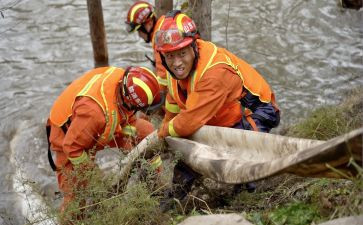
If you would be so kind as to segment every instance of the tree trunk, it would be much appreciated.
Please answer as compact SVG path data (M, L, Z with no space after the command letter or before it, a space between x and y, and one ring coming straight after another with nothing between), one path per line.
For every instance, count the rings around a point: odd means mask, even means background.
M89 17L90 32L93 49L94 60L95 68L104 66L108 66L108 54L106 38L105 30L104 25L102 7L101 0L87 0L88 13Z
M193 19L196 24L199 31L202 39L205 40L211 40L211 0L189 0L189 10L191 18Z
M345 8L355 9L358 10L363 7L363 1L361 0L341 0L340 2L342 7Z
M173 0L155 0L155 6L156 14L158 18L161 16L166 14L167 12L172 10L173 8Z

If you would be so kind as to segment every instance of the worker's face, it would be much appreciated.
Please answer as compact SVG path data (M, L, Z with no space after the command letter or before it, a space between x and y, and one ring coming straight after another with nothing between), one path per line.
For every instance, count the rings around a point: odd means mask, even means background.
M153 20L148 20L148 21L143 24L143 25L145 29L146 30L140 29L137 30L139 37L143 39L146 43L149 43L150 41L148 35L145 31L145 30L149 33L151 33L153 28L153 22L154 24Z
M176 77L181 80L187 78L193 66L195 55L193 49L190 44L187 46L181 49L175 51L164 53L163 55L165 59L167 66Z
M145 32L141 31L140 30L140 29L137 31L140 38L142 38L147 44L149 41L148 36Z

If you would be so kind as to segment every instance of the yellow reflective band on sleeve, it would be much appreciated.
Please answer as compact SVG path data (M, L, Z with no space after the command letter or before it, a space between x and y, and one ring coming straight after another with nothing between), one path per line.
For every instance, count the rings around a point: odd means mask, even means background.
M143 89L147 96L148 100L148 104L151 105L154 99L154 95L153 97L152 92L148 85L143 81L141 79L134 77L132 79L134 84L138 85L139 86Z
M86 152L84 150L82 154L81 155L81 156L73 158L69 157L68 158L73 165L78 165L84 162L89 160L89 158Z
M148 6L148 5L144 3L140 3L142 4L139 4L134 7L133 8L130 15L130 21L133 22L134 22L134 16L138 9L143 8L147 8Z
M129 125L126 126L122 128L122 133L125 135L132 136L136 136L136 127Z
M180 135L176 133L175 129L174 131L173 120L175 119L172 119L169 123L168 129L170 136L175 137L179 137Z
M156 170L158 168L162 165L162 161L160 156L158 156L160 155L156 156L150 160L150 165L152 170Z
M172 113L178 113L180 112L180 108L177 104L173 104L169 103L166 99L165 104L165 106L166 110Z
M158 76L157 79L157 80L160 85L167 86L168 84L167 79L162 78Z

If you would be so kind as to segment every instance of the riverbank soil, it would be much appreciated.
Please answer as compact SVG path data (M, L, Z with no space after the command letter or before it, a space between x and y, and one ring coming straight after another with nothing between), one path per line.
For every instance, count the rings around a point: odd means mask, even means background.
M200 178L195 181L191 190L185 198L181 200L170 198L171 202L169 210L162 210L160 204L165 198L170 188L170 180L172 176L172 169L176 162L178 156L164 158L164 167L161 173L151 170L148 161L144 159L139 159L137 168L131 173L130 177L138 176L131 185L123 186L112 186L106 177L97 177L92 174L87 192L77 193L79 197L70 208L68 214L72 217L62 219L70 220L75 224L107 224L156 225L177 224L190 216L196 215L234 213L241 214L253 224L266 225L270 224L283 225L306 225L315 224L341 217L358 215L363 213L363 171L362 166L352 162L353 166L357 169L357 176L345 179L307 178L286 174L274 176L255 182L256 190L248 189L246 184L236 185L221 184L207 178ZM311 112L307 118L303 118L294 125L283 129L281 135L323 140L327 140L363 126L363 89L356 89L342 95L343 101L338 105L324 106ZM82 214L82 220L73 219L73 214ZM85 207L80 207L80 203L87 198L87 203ZM157 149L163 154L165 145Z
M257 189L252 193L247 191L243 185L237 194L234 185L217 184L213 181L208 179L198 183L190 194L187 204L177 207L172 212L174 223L183 220L186 216L210 213L242 213L250 221L255 224L276 224L303 225L321 222L347 216L363 214L363 174L362 165L355 165L357 169L357 176L347 179L305 178L287 174L267 178L256 182ZM309 116L300 120L297 124L282 129L282 135L321 140L327 140L363 126L363 89L359 88L343 94L341 104L324 106L311 112Z

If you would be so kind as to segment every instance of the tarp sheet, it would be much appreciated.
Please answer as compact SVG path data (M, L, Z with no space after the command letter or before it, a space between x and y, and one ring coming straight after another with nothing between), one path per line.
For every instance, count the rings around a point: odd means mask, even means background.
M358 129L346 134L327 141L321 141L288 137L279 135L229 128L209 126L204 126L193 135L187 139L182 138L168 137L166 139L171 151L180 152L184 162L197 172L205 176L224 183L243 183L261 179L273 175L280 173L291 173L308 177L321 177L340 178L344 177L337 170L349 176L353 176L358 170L349 162L353 159L358 165L362 166L362 140L363 128Z

